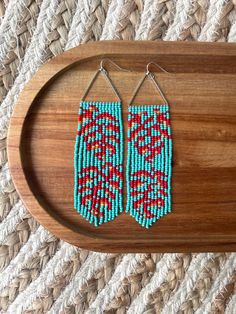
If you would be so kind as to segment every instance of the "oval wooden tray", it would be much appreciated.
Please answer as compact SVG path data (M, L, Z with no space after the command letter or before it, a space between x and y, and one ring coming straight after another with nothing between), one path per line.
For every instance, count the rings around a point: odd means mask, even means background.
M222 43L142 42L106 41L82 45L55 58L41 68L22 92L13 113L10 126L7 146L10 166L16 188L25 205L37 220L57 236L77 246L88 249L107 252L158 252L233 251L236 247L236 111L236 45ZM73 155L80 98L103 57L109 57L123 67L131 68L135 71L131 73L120 72L111 65L107 65L111 76L122 97L125 122L127 118L127 103L145 68L146 62L155 61L174 74L159 73L157 77L170 102L173 139L173 176L172 181L173 211L159 220L150 230L143 229L127 214L122 214L112 222L104 224L97 229L84 220L73 208ZM100 76L86 99L102 100L113 100L114 96L106 81ZM157 95L150 82L146 82L136 99L136 103L158 103Z

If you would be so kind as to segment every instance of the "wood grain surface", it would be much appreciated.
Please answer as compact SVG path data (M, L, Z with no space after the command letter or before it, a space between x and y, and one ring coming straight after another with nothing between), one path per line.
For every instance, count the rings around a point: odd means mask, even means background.
M7 147L11 172L17 190L27 208L38 221L57 236L79 247L104 252L183 252L206 251L234 251L236 247L236 44L215 43L103 41L79 46L53 59L42 67L24 89L15 107L10 124ZM127 104L138 82L144 73L146 62L155 61L171 73L167 74L152 68L170 103L171 124L173 136L173 165L172 188L173 208L171 213L163 217L148 230L144 229L132 218L127 214L122 214L113 221L96 228L83 219L73 208L73 157L80 98L99 65L100 60L104 57L108 57L123 67L131 69L131 73L121 72L108 63L105 64L113 81L121 95L123 103L123 116L126 142L127 112ZM115 96L101 75L85 99L101 101L115 100ZM150 82L146 81L135 99L135 104L160 104L160 99ZM124 204L126 201L126 193L124 188Z

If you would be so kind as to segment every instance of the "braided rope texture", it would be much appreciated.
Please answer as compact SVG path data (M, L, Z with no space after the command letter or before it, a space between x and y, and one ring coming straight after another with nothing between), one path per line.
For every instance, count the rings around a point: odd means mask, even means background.
M27 82L44 62L54 56L81 43L102 39L139 40L183 40L236 42L236 0L90 0L0 0L0 164L0 312L13 314L24 313L30 314L39 313L67 314L72 313L116 313L120 314L189 313L223 313L236 314L236 253L164 254L107 254L95 253L76 248L56 238L48 232L33 219L21 203L14 187L8 167L6 149L6 135L12 110L19 94Z

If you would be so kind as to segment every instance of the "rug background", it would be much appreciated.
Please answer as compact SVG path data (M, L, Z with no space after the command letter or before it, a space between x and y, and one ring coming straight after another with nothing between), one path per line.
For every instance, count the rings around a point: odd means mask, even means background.
M86 313L147 313L236 313L236 257L235 253L175 254L101 254L78 249L56 238L49 233L32 218L20 201L12 182L8 167L6 149L7 130L12 109L21 90L41 65L49 59L79 44L101 39L140 40L176 40L221 41L236 42L236 10L232 1L214 0L210 1L202 0L117 0L113 1L107 0L0 0L0 7L0 127L0 257L0 305L1 313Z

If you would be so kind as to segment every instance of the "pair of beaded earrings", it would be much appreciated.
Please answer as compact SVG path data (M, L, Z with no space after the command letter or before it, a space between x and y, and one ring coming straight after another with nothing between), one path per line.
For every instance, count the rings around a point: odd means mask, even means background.
M115 219L123 210L123 182L125 177L127 188L127 194L126 211L142 226L148 228L160 218L171 211L171 178L172 144L168 103L153 73L149 71L150 64L154 64L165 72L169 73L155 63L151 62L147 65L147 71L134 92L128 108L127 152L126 177L123 173L124 144L122 110L122 104L120 96L103 64L103 59L99 68L88 86L80 103L78 119L78 132L76 136L74 155L74 207L85 219L97 226ZM103 74L112 88L119 101L114 102L84 101L99 72ZM164 100L164 104L152 105L131 105L135 97L146 78L150 79ZM121 70L127 71L113 62L108 60L114 65Z

